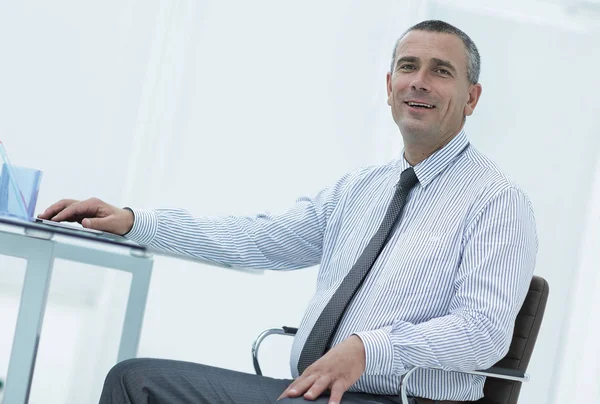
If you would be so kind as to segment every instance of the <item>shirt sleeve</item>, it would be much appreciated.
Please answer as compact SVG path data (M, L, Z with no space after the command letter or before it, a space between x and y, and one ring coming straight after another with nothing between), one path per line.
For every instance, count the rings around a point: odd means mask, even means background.
M133 227L126 237L150 248L202 259L225 265L249 268L274 269L295 269L318 264L321 259L324 235L328 220L352 176L348 174L331 186L320 191L315 197L300 197L291 208L282 214L273 215L264 213L251 217L234 216L218 217L194 217L184 209L166 209L146 210L132 209L135 218Z
M463 255L455 281L455 294L451 301L447 314L419 324L414 324L404 321L396 321L391 326L375 330L355 333L364 341L366 355L366 375L403 374L413 367L430 367L448 370L481 370L489 368L506 355L510 346L515 320L527 293L533 274L537 249L537 238L535 222L530 203L524 194L515 188L508 188L492 199L467 226L463 239Z

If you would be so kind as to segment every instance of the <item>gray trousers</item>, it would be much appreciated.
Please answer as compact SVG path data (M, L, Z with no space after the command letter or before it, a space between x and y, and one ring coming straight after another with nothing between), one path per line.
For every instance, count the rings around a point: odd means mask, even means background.
M113 367L106 378L99 404L262 404L275 403L280 394L292 383L291 379L276 379L207 366L195 363L156 359L131 359L122 362ZM398 396L373 395L361 393L344 393L342 404L397 404L402 402ZM311 403L300 397L281 399L278 404ZM312 403L326 404L328 399L326 394Z

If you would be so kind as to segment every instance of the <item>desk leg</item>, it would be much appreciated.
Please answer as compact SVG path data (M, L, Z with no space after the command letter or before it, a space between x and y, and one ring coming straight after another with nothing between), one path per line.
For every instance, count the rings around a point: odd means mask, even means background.
M11 353L7 377L4 403L28 403L34 368L51 277L54 259L53 242L44 242L31 245L31 250L28 254L27 266L20 304L16 328Z
M148 259L139 259L136 268L131 268L132 276L129 295L121 337L118 355L117 362L136 357L138 349L139 341L147 299L148 291L150 284L153 261Z

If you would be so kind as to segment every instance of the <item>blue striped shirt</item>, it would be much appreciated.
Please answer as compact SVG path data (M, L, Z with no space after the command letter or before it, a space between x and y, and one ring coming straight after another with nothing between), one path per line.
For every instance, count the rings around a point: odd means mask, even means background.
M485 378L448 371L485 369L496 363L508 351L515 319L527 292L534 268L537 249L537 240L534 216L527 196L489 160L468 143L465 133L461 132L444 147L414 167L419 182L409 194L402 217L363 284L351 302L333 339L334 346L354 333L362 339L366 352L366 371L349 390L380 394L398 394L401 377L413 367L432 367L440 369L418 369L408 383L409 395L434 399L471 401L482 397ZM298 377L297 362L304 343L319 315L381 223L402 171L411 166L403 157L384 165L367 167L348 174L313 197L301 197L287 212L275 215L261 214L254 217L193 217L185 211L176 209L134 210L135 220L129 238L150 247L240 267L289 270L320 264L315 294L309 304L294 341L290 363L293 377Z

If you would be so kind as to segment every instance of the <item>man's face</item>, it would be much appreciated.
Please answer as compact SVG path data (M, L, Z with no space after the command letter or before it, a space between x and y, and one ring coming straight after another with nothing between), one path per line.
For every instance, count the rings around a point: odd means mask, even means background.
M391 107L393 117L403 136L416 143L431 144L441 143L456 134L462 126L464 117L472 114L481 93L481 85L469 83L467 76L467 56L462 40L455 35L422 31L410 31L400 42L396 51L396 58L393 71L387 75L387 83L388 103Z

